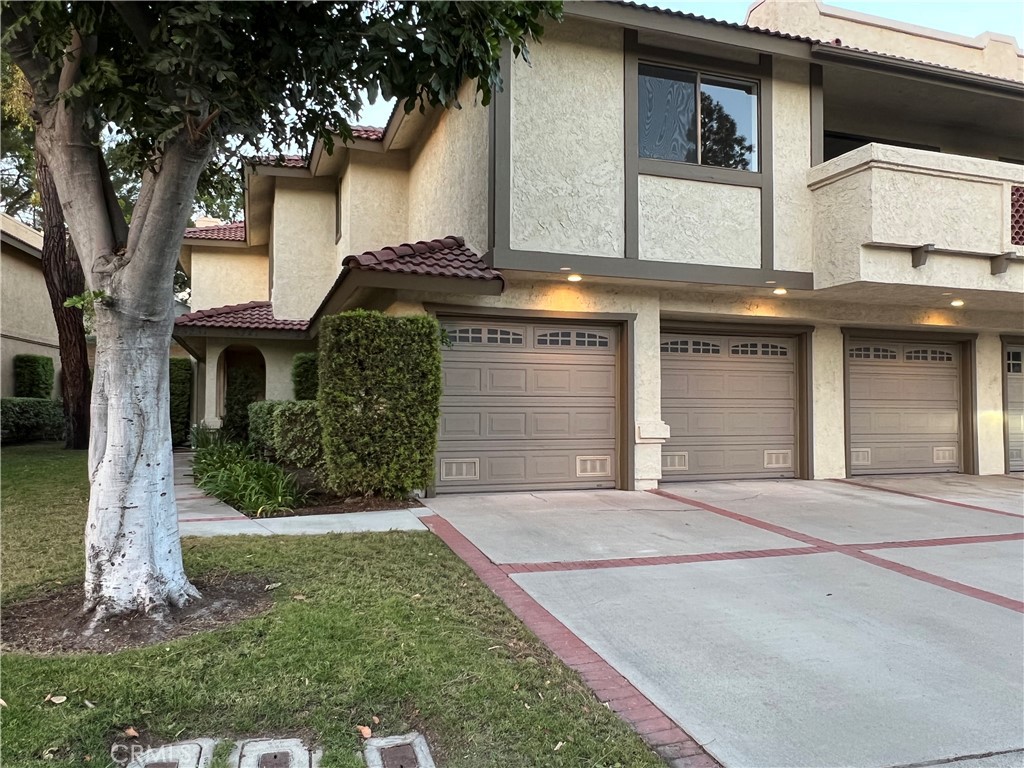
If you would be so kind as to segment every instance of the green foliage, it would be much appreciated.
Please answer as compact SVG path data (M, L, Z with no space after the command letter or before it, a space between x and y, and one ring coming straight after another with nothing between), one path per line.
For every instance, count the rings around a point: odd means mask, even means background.
M212 428L203 424L199 424L192 427L190 433L190 443L192 448L197 449L208 448L226 443L226 439L219 429Z
M171 358L169 362L169 394L172 444L176 446L189 443L192 391L192 364L189 358Z
M0 198L4 211L13 216L23 215L26 221L39 215L34 183L35 169L34 133L32 120L29 116L31 101L26 94L26 82L20 70L15 66L5 48L0 53L0 151L2 155L0 162Z
M262 397L263 387L263 376L260 370L249 365L227 366L224 408L225 412L222 428L227 438L236 441L247 441L249 437L249 417L248 406Z
M47 356L23 354L13 356L14 390L14 396L18 398L39 398L50 399L53 390L55 377L53 358Z
M295 399L299 401L315 400L317 396L318 375L317 352L305 352L294 355L291 374Z
M65 423L62 402L45 398L13 397L0 399L0 443L9 444L39 440L60 440L64 438Z
M318 403L314 400L281 403L275 410L272 417L272 428L273 452L279 460L303 469L320 470L323 464L323 444Z
M271 458L275 455L273 437L273 419L275 411L287 403L284 401L270 401L264 400L250 403L248 407L249 431L249 439L258 453Z
M294 479L280 467L255 458L253 445L240 443L223 443L198 450L194 458L193 473L198 487L246 514L262 517L288 512L304 500Z
M440 332L436 320L430 317L391 317L379 312L358 310L326 318L320 328L319 399L328 485L339 493L401 498L414 489L426 487L432 483L441 390Z

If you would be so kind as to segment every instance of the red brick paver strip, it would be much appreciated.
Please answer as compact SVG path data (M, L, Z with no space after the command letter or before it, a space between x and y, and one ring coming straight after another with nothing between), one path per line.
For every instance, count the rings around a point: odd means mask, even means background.
M727 518L803 542L814 545L824 552L842 554L908 577L1024 614L1024 602L974 587L930 573L883 559L862 551L858 545L843 545L806 535L800 532L663 490L657 489L650 493L709 511ZM996 511L985 508L977 508L983 511Z
M986 512L1016 518L1024 518L1024 514L1020 514L972 504L901 490L882 487L863 482L839 478L832 481L886 493L891 493L973 510Z
M465 562L479 577L563 663L576 670L599 699L633 726L642 738L673 768L721 768L720 764L680 727L570 630L513 581L508 573L489 559L452 525L438 514L419 518L422 522ZM544 568L518 570L514 572L545 572Z

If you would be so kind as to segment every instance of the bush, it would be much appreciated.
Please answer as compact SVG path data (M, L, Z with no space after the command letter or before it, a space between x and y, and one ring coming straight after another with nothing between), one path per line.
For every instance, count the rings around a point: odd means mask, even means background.
M0 399L0 442L5 444L38 440L64 440L65 422L61 401L44 398L29 398L16 397Z
M251 445L237 443L225 443L197 451L193 466L193 471L198 487L243 512L260 517L269 516L290 511L303 500L295 480L281 468L253 457Z
M224 406L225 410L222 428L229 439L244 442L249 439L249 425L248 406L262 397L263 377L259 370L245 365L227 368Z
M198 450L224 444L226 439L219 429L213 428L202 424L192 426L190 433L190 441L191 447Z
M292 378L294 394L297 401L317 400L318 372L317 353L313 352L298 353L293 357L292 372Z
M273 435L273 418L275 413L281 406L285 405L285 401L264 401L251 402L248 407L249 439L258 453L266 457L272 458L275 454Z
M13 356L14 388L14 397L21 398L50 399L53 391L55 377L53 359L46 356L21 354Z
M272 414L272 436L273 453L279 460L303 469L319 470L323 463L323 445L319 409L317 401L281 402Z
M191 408L193 378L192 373L192 361L187 358L171 358L169 362L169 391L172 444L176 446L187 444L190 436Z
M342 495L376 495L387 498L403 498L413 489L425 488L432 483L441 393L440 329L435 319L425 316L395 317L376 312L358 310L326 318L321 326L318 401L322 428L327 484Z

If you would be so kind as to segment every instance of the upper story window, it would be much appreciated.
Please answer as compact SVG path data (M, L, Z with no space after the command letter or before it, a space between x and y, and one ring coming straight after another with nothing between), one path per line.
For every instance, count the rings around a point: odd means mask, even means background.
M759 171L757 126L758 122L758 96L756 83L687 70L639 65L638 114L639 156L644 158L754 171Z

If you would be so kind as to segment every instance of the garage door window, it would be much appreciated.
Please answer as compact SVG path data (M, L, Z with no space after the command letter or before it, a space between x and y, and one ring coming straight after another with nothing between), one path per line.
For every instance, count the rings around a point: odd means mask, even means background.
M524 334L518 331L500 328L467 327L449 328L444 329L451 344L480 344L514 346L522 346L525 340Z
M730 354L742 356L788 357L788 351L786 347L778 344L770 343L745 342L732 345L730 349Z
M1006 369L1008 373L1012 373L1019 374L1024 372L1024 353L1020 350L1009 350L1006 355Z
M909 362L915 361L926 362L953 362L953 355L950 351L933 349L910 349L905 352L905 360Z
M899 359L894 349L880 347L871 347L864 346L860 347L854 347L849 350L849 359L895 360Z

